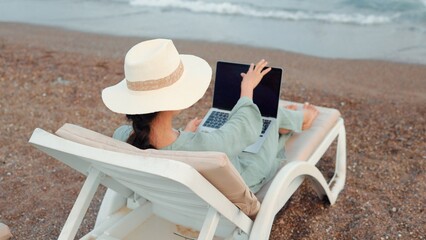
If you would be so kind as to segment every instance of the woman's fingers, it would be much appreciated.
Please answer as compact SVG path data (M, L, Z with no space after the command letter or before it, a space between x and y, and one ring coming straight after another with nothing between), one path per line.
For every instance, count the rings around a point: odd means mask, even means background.
M270 67L266 69L265 69L261 72L262 76L266 75L267 73L271 71L271 67Z
M248 71L253 71L255 67L254 63L251 63Z
M256 65L256 69L259 69L260 71L267 65L267 61L263 59L259 61Z
M251 63L249 68L247 72L248 73L252 71L254 71L263 75L267 74L271 69L272 68L269 68L265 69L265 68L268 63L266 60L262 59L256 64L252 63ZM241 73L241 75L243 78L245 74L246 76L246 73Z
M265 66L266 64L264 63L267 63L266 60L262 59L256 64L256 68L258 68L262 65Z
M267 74L271 69L272 68L269 68L265 69L266 65L267 67L268 62L265 60L263 59L259 61L255 66L254 70L261 74L263 76Z
M255 65L252 62L250 65L249 69L247 73L243 73L240 75L244 78L246 75L251 74L255 74L252 76L254 76L258 75L252 80L259 81L270 71L271 71L271 67L267 68L266 67L268 63L266 60L262 59ZM258 78L260 79L257 79Z

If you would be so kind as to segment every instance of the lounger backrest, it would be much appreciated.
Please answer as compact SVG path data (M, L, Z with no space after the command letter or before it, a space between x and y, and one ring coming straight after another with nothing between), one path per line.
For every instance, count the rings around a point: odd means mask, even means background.
M111 151L134 154L141 156L162 159L170 159L186 163L194 168L233 203L247 215L251 217L255 216L259 210L260 204L255 195L249 189L239 174L224 153L212 152L195 152L173 151L156 150L152 149L148 150L141 150L131 145L90 130L71 124L65 124L55 133L59 136L72 141L86 145Z
M159 158L152 156L144 156L101 149L65 139L47 132L41 129L36 129L29 142L42 151L84 174L89 175L98 171L105 176L101 178L101 183L126 197L136 199L140 198L149 200L152 208L152 213L174 223L195 229L200 230L209 208L215 209L222 217L216 232L216 236L225 237L230 235L236 227L248 232L251 226L252 221L203 176L191 166L182 162L164 158Z

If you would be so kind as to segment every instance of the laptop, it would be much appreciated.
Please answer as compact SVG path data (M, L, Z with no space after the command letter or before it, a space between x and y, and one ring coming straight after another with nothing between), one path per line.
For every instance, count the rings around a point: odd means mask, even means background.
M248 71L250 65L246 64L218 61L216 69L216 75L212 107L203 119L197 131L206 132L211 132L221 127L227 120L232 109L240 98L240 88L242 78L240 74ZM262 116L263 122L263 129L257 141L243 150L246 152L257 153L260 149L268 134L270 129L269 127L272 122L276 121L278 110L282 77L282 69L273 67L270 72L265 75L260 83L255 89L253 95L253 101L258 107Z

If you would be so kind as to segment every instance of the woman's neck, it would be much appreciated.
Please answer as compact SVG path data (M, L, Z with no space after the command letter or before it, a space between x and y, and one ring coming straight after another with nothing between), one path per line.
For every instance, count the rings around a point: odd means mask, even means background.
M179 132L174 129L172 125L173 117L175 116L175 112L171 111L165 111L163 112L159 112L159 114L156 118L152 123L151 127L150 140L151 143L155 148L160 149L172 144L174 142L175 142L179 135Z

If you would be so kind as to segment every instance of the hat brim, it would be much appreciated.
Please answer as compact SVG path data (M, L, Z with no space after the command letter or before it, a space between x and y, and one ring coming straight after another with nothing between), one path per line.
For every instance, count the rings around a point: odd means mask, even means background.
M113 112L125 114L143 114L161 111L174 110L179 110L187 108L193 105L204 95L210 84L212 74L212 70L208 63L203 59L192 55L186 55L180 54L181 60L184 67L184 71L180 79L173 84L156 90L144 91L137 91L129 90L125 79L113 86L106 88L102 91L102 99L105 105Z

